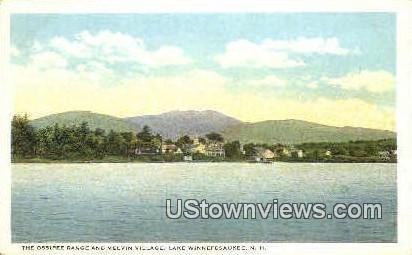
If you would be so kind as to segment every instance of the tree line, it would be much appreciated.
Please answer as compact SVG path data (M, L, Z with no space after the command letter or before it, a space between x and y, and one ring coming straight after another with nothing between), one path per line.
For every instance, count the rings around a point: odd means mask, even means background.
M13 160L36 158L55 160L98 160L108 157L135 158L137 154L160 154L162 144L174 144L185 152L189 153L194 140L186 134L175 141L169 139L165 140L158 134L153 134L150 128L146 125L139 133L127 132L118 132L111 130L107 132L100 128L92 130L85 121L79 125L61 126L57 124L43 128L36 129L31 125L27 115L15 115L12 120L11 131L11 148ZM293 146L280 144L259 144L249 143L242 146L239 141L226 142L223 146L226 160L246 160L254 157L257 152L256 148L261 147L276 153L278 161L337 162L379 162L379 153L383 151L390 152L391 161L395 162L396 139L384 139L375 141L354 141L334 143L329 142L297 144ZM207 134L205 138L198 138L199 143L205 144L209 141L223 144L224 140L220 134L212 132ZM177 161L181 160L181 156L161 155L163 157L151 158L147 160L158 160ZM291 155L285 156L282 151L286 148L295 148ZM295 150L302 150L305 157L299 158ZM330 151L331 156L325 155L325 151ZM202 159L203 155L196 155Z
M153 134L149 126L144 126L139 133L127 132L118 132L111 130L108 132L100 128L93 130L89 127L87 122L84 122L79 125L63 126L57 124L38 129L36 129L31 125L27 115L14 115L11 127L11 147L13 160L36 158L55 160L84 160L103 159L109 156L127 158L133 158L137 155L151 155L160 154L162 144L174 144L185 151L189 151L193 143L193 139L187 135L178 138L175 142L169 139L163 140L162 136L158 134ZM224 139L219 133L212 132L207 134L205 138L198 138L199 142L205 144L207 140L213 142L223 143ZM232 143L227 143L228 156L236 155L240 155L240 145L237 141L237 147L231 148ZM162 160L161 158L151 157L155 160ZM178 158L171 158L168 160L178 160Z
M100 128L93 130L89 128L87 122L84 122L79 125L67 126L61 126L57 124L43 128L37 129L30 125L27 115L14 115L11 128L12 136L11 146L13 159L38 157L52 160L67 159L80 159L84 160L91 159L102 159L106 156L115 156L130 157L135 153L135 148L144 148L147 150L155 150L159 148L163 138L157 134L152 134L149 127L144 127L142 131L136 134L132 132L118 132L111 130L106 134L106 131Z
M397 148L397 140L393 138L391 139L369 140L365 140L341 142L316 142L296 144L287 146L283 144L259 144L249 143L244 145L243 147L246 157L255 155L258 146L272 151L277 154L277 161L322 162L378 162L385 161L396 162L397 158L396 152ZM382 160L380 153L384 152L388 153L389 160ZM284 148L288 149L291 153L287 157L283 152ZM301 150L304 156L300 159L296 151ZM329 156L325 153L328 151L331 152Z

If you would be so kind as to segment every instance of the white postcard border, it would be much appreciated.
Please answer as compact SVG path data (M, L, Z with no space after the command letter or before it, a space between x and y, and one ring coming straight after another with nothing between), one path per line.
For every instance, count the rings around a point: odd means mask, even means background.
M398 243L393 243L263 243L267 250L252 253L256 254L382 254L412 254L412 176L410 168L412 167L412 58L412 35L410 25L412 21L412 1L356 1L352 0L342 1L298 1L294 0L284 1L243 0L237 1L221 1L217 0L205 1L174 0L112 1L105 0L95 1L66 0L60 1L33 1L23 0L7 1L0 2L0 59L1 63L0 74L0 216L0 253L7 254L45 254L45 252L22 252L21 244L11 243L10 216L10 187L11 183L10 152L10 122L12 115L11 100L12 88L8 81L9 31L10 27L9 18L11 13L139 13L192 12L395 12L397 16L397 116L398 150L397 180L398 188ZM47 254L78 254L69 251L62 252L47 252ZM243 252L216 252L222 254L238 254ZM151 252L133 252L130 254L151 254ZM169 254L188 254L188 252L170 252ZM204 254L204 252L192 252L189 254ZM96 254L85 251L79 254ZM98 245L115 245L113 244L95 243ZM112 254L128 254L125 252L118 252ZM134 245L121 243L117 245ZM252 243L258 246L262 244ZM160 252L156 254L167 254ZM251 254L247 252L242 254Z

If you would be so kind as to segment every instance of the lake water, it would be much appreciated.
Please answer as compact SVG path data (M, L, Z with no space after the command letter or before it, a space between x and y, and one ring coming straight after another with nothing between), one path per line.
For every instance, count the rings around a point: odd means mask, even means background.
M396 242L396 164L304 164L286 163L264 164L232 163L193 163L149 164L137 163L135 164L13 164L12 169L12 242L151 242L158 241L181 242L203 241L236 242L258 241L269 242L293 241L298 242ZM320 219L305 220L301 219L243 219L239 220L229 219L167 219L165 211L165 200L169 197L175 203L177 198L205 199L209 202L253 202L270 203L274 198L281 202L322 202L332 207L336 202L383 203L383 219Z

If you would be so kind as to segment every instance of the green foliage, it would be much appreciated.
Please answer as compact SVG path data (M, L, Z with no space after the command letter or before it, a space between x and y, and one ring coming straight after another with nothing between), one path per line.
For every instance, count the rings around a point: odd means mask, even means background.
M137 139L134 134L135 133L129 132L121 132L121 136L123 137L123 147L125 154L126 155L130 157L133 153L135 148L137 145Z
M107 154L110 155L120 155L127 150L126 149L124 146L125 142L125 141L122 135L112 130L111 129L107 137Z
M111 129L107 135L104 129L98 128L91 130L87 122L83 122L77 125L73 125L69 126L56 124L38 129L36 133L35 130L29 123L27 116L21 116L17 115L13 117L12 126L12 153L15 158L33 158L38 157L43 159L56 160L94 160L102 159L106 157L116 157L130 158L134 156L134 150L137 146L139 141L141 146L146 146L153 148L161 145L161 135L153 136L147 126L144 130L136 135L131 131L117 132Z
M170 145L174 144L172 140L170 139L168 139L164 141L165 146L166 145Z
M162 136L153 133L147 125L137 134L130 131L123 131L119 132L112 129L107 133L104 129L100 128L91 129L87 122L83 122L73 125L61 125L57 123L36 130L30 123L26 115L15 115L12 120L11 145L13 160L23 162L30 160L34 162L54 160L73 162L78 161L100 162L107 159L113 162L133 161L152 162L152 161L167 162L182 161L184 156L170 153L161 154L160 148L162 144L173 144L172 140L163 141ZM209 157L203 154L192 154L194 160L209 161L238 161L256 155L256 148L261 147L265 149L269 149L278 155L277 160L281 161L302 162L396 162L396 138L376 140L359 140L344 142L311 142L296 144L294 146L277 143L272 144L268 142L258 144L248 143L244 145L245 155L241 154L241 146L239 141L227 142L224 147L226 158L220 157ZM191 147L193 140L185 134L177 140L175 144L184 151L184 155L191 154ZM217 133L211 133L206 136L209 141L216 142L223 142L223 137ZM290 149L291 155L283 155L284 148ZM301 150L305 153L303 157L298 156L297 150ZM207 144L205 138L200 138L199 142ZM381 156L383 152L387 154L386 158ZM328 156L326 152L331 152Z
M234 142L227 143L225 144L223 148L224 148L226 157L230 159L240 159L242 155L240 149L241 149L239 141L232 141Z
M176 141L176 144L177 146L182 148L188 145L189 145L193 144L193 140L187 135L185 135L181 137Z
M192 156L193 160L196 161L213 162L221 162L225 160L225 158L218 156L220 157L216 157L208 156L204 154L198 153L194 153Z
M379 156L379 152L387 151L391 154L396 150L396 139L380 139L382 140L350 141L348 142L332 143L325 142L321 143L306 143L295 145L296 148L302 149L305 153L305 157L300 161L319 162L317 161L332 162L379 162L384 161ZM391 155L393 157L388 161L395 162L396 160L396 155ZM326 151L331 151L331 156L326 156Z
M107 140L102 130L97 130L93 131L89 128L87 123L83 123L79 126L66 126L60 127L57 123L52 127L47 127L43 129L39 129L37 134L36 155L43 158L59 160L62 159L86 159L101 158L106 155Z
M257 153L256 148L255 150L256 145L252 143L248 143L243 146L243 148L245 152L245 156L249 157L253 156Z
M159 135L153 135L149 126L144 126L141 132L137 133L136 138L136 142L137 148L140 152L141 153L153 153L157 151L158 151L161 146L162 142L162 137Z
M211 141L218 142L223 142L224 140L223 136L222 135L218 133L213 132L211 133L206 134L206 138Z
M17 115L13 117L11 128L12 128L12 137L11 141L12 149L12 153L13 157L17 156L24 157L29 157L34 155L35 153L36 136L34 128L30 124L27 115L21 116Z
M137 134L137 138L138 142L143 143L150 143L152 141L153 137L151 132L150 127L146 126L144 126L142 131Z

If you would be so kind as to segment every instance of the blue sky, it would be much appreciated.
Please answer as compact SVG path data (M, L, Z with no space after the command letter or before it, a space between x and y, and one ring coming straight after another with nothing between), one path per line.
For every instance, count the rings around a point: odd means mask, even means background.
M322 107L339 108L333 101L340 103L345 108L350 102L364 104L374 109L372 113L389 122L383 127L394 129L394 117L385 116L393 113L395 105L395 90L394 79L396 67L396 15L389 13L270 13L237 14L223 13L219 14L108 14L90 15L14 14L11 20L11 43L14 53L11 61L21 73L34 68L47 80L46 74L64 69L67 75L83 72L85 80L77 82L90 84L91 78L96 87L110 91L127 86L142 87L142 79L153 79L144 83L173 83L173 79L184 77L188 90L195 88L202 90L210 85L190 79L192 73L204 75L211 85L211 90L227 93L232 97L243 98L248 93L254 95L259 102L271 101L288 104L294 100L307 105L321 107L319 101L328 103ZM268 111L259 118L244 114L223 104L217 109L247 120L271 119L307 116L300 113ZM217 107L212 95L202 104L191 103L176 105L177 109L193 108L200 109ZM133 115L133 110L112 112L96 107L97 111L121 115ZM155 113L174 106L154 105L148 113ZM77 109L76 102L67 102L67 106L60 109ZM48 114L44 107L39 107L34 116ZM316 111L307 114L309 120L316 121ZM358 125L377 127L372 120ZM144 114L144 107L136 107L135 114ZM347 124L356 125L357 115ZM71 85L63 84L59 85L69 90ZM320 118L317 122L328 122ZM153 97L151 102L160 101ZM15 108L24 111L23 106ZM350 120L350 115L343 118ZM162 91L161 87L153 86Z

